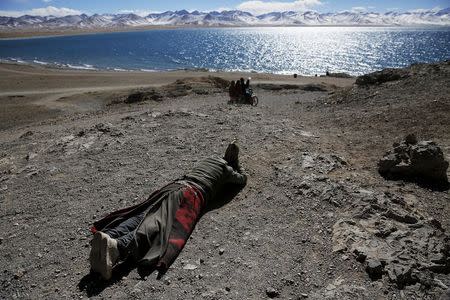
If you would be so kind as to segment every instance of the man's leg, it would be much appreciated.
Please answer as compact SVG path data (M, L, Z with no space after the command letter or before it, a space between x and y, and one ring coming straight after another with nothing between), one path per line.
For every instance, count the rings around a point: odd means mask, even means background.
M121 258L125 258L127 253L125 252L126 247L132 239L135 231L145 216L145 211L125 220L117 226L113 228L109 228L101 231L106 234L113 239L117 240L117 246L119 250ZM92 252L98 252L100 248L100 242L98 241L102 238L98 235L96 237L94 234L94 238L92 242Z
M141 213L129 218L125 220L117 226L113 228L109 228L102 231L103 232L107 234L112 238L117 239L123 236L125 236L134 231L139 225L143 219L145 215L145 211Z
M145 211L124 221L114 228L104 230L103 232L100 231L94 234L94 237L91 243L90 261L92 270L101 274L103 278L110 279L112 275L112 268L118 259L119 257L124 258L127 256L126 247L133 238L135 231L145 216Z

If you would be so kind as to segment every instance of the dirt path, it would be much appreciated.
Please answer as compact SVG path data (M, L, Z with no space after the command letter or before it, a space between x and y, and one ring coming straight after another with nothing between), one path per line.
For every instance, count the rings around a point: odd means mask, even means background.
M161 85L156 84L154 85L135 85L113 86L97 86L78 88L66 88L46 90L21 90L4 92L0 92L0 97L17 96L21 95L22 96L30 96L41 95L56 94L65 96L72 95L81 94L91 92L107 92L114 91L127 90L139 88L146 88L153 87Z

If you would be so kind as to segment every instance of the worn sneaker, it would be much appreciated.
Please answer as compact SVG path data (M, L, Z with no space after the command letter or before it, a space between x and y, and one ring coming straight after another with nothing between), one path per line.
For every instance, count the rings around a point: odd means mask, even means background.
M228 163L228 164L234 168L239 164L239 148L234 140L233 142L229 144L227 148L225 153L224 158Z
M95 233L94 238L92 242L92 248L91 252L93 258L91 262L91 269L95 272L100 273L103 278L107 280L111 279L112 275L112 269L119 257L119 251L117 245L117 240L113 239L106 234L99 231Z
M91 269L92 270L96 272L97 272L98 268L99 268L100 248L102 236L99 231L94 234L94 235L92 240L90 241L91 249L90 253L89 258Z

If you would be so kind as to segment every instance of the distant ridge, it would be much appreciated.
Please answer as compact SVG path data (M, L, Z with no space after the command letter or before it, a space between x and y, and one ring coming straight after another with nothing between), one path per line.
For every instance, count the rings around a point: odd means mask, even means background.
M206 27L215 26L329 26L337 25L348 26L406 26L429 25L450 26L450 7L439 11L395 12L380 13L370 12L353 12L347 11L335 13L320 13L312 11L302 12L289 11L285 12L274 12L255 16L250 13L237 10L204 12L195 11L189 12L185 10L175 11L169 11L162 13L153 13L146 16L141 16L134 14L95 14L90 16L85 14L60 17L49 16L43 17L26 15L18 17L0 17L0 29L16 28L31 29L52 29L75 28L83 29L133 27L154 25L159 26L202 26Z

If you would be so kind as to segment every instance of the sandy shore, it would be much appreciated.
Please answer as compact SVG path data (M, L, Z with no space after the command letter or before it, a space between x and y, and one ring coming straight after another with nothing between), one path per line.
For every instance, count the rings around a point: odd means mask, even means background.
M21 38L51 36L81 35L87 34L106 33L118 32L141 31L159 29L172 29L179 28L176 26L165 26L149 25L151 26L146 26L118 28L93 28L89 29L73 28L67 28L59 30L55 28L31 29L6 29L0 30L0 38Z
M0 68L0 103L2 107L0 114L0 129L13 126L17 124L24 124L40 121L66 113L93 111L103 107L120 94L126 94L133 90L154 87L158 87L172 83L179 79L188 78L199 78L207 76L216 76L230 81L242 77L246 78L251 77L254 84L262 83L285 84L303 84L320 83L328 85L347 86L353 83L354 79L327 78L315 77L300 77L296 79L291 76L281 75L250 73L181 71L163 72L124 72L59 69L27 65L1 63Z
M85 88L89 90L94 90L98 88L127 88L137 86L155 86L168 84L180 78L191 77L215 76L230 80L242 77L246 78L251 77L254 83L271 82L281 82L289 84L325 83L340 86L346 86L354 81L353 79L348 79L325 77L303 77L293 78L293 76L258 73L232 72L213 72L189 71L149 72L129 71L131 72L77 70L49 68L36 66L17 64L0 63L0 94L13 93L28 91L45 91L60 88Z
M245 26L219 26L215 27L203 26L180 26L158 25L147 25L149 26L126 27L100 28L91 28L87 29L75 28L66 28L62 29L50 28L34 29L36 28L24 29L4 29L0 30L0 38L27 38L34 37L59 36L93 34L101 33L124 32L138 31L170 29L187 28L241 28L264 27L318 27L313 25L267 25ZM320 25L319 27L373 27L373 25ZM375 27L391 27L389 26L379 25Z

